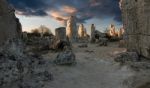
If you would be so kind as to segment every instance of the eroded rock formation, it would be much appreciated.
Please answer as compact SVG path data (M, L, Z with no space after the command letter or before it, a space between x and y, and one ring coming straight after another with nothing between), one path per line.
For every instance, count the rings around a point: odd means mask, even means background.
M60 27L60 28L55 29L55 38L53 40L52 44L50 44L50 48L55 50L58 51L62 51L67 49L71 49L71 43L69 41L68 37L66 35L66 29L64 27Z
M128 51L134 51L139 53L139 55L141 55L147 58L150 58L150 0L121 0L121 7L123 20L124 26L126 32L127 38L128 36L127 41L127 47Z
M118 37L121 38L123 37L124 33L124 28L123 27L119 29L118 32Z
M87 31L86 27L85 29L84 27L84 37L87 37L88 36Z
M86 43L84 42L89 42L89 38L90 38L88 34L87 33L86 29L83 24L80 24L78 30L78 42L81 42L79 43L83 42Z
M111 24L109 28L109 32L110 36L116 36L116 32L115 25Z
M47 82L51 80L51 76L50 72L46 70L47 65L46 62L42 57L34 55L33 56L24 54L23 51L23 45L21 39L22 32L21 28L21 24L19 23L19 19L16 18L14 13L14 9L10 7L6 1L8 0L0 0L0 88L42 88L45 84Z
M77 40L78 35L76 22L76 18L74 16L70 16L70 17L67 22L66 33L67 36L71 42L76 42Z
M18 19L16 18L14 12L16 11L11 7L10 7L6 1L7 0L0 0L0 46L5 45L3 44L7 42L5 41L11 40L15 38L20 36L21 32L21 24L20 24Z
M93 23L91 26L91 41L90 39L91 43L95 42L96 38L95 40L95 25Z
M69 65L76 64L76 60L75 55L72 51L63 51L65 52L61 52L59 53L54 61L55 64L60 65Z
M55 32L56 40L61 40L66 41L67 40L66 33L66 29L63 27L55 29Z
M78 34L79 38L83 38L85 33L84 26L85 25L81 24L79 25Z

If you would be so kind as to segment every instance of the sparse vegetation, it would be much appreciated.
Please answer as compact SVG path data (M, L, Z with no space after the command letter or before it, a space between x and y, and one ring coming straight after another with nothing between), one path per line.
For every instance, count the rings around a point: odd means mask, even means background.
M45 36L49 36L53 35L53 34L49 28L43 25L42 24L39 28L33 29L31 30L31 34L35 35L36 36L42 36L40 37Z

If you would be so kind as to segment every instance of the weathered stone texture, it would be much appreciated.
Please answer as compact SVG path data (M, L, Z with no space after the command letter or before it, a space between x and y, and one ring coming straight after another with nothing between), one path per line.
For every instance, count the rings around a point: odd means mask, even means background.
M91 41L90 39L91 43L95 42L96 38L95 40L95 27L93 23L91 26Z
M59 28L58 28L55 30L56 40L61 40L66 41L67 40L66 33L66 29L63 27Z
M20 33L21 24L20 26L19 21L15 16L14 12L15 10L11 7L10 7L6 1L7 0L0 0L0 46L1 46L8 40L10 40L19 36L18 33L19 31Z
M76 63L76 61L75 54L71 51L66 51L59 53L54 61L55 64L60 65L71 65Z
M135 51L139 53L139 55L146 56L144 57L150 58L150 0L122 0L121 5L122 14L124 26L126 33L128 37L127 42L127 47L129 51Z
M85 33L84 25L82 24L80 24L79 27L78 32L78 36L79 38L83 38Z
M75 16L70 16L67 22L66 30L66 34L70 41L73 42L77 42L78 33L77 29L76 18Z
M23 45L21 39L19 39L21 36L22 35L21 31L21 24L19 23L19 19L16 18L14 12L14 10L8 5L7 0L0 0L0 88L43 88L43 87L47 81L48 83L52 78L52 76L49 71L46 70L48 66L48 61L45 60L41 57L35 54L31 55L25 55L25 53L23 53Z

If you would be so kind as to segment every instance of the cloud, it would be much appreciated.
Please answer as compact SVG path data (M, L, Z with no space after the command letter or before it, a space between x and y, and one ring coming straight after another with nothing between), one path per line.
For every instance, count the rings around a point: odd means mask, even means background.
M16 9L17 10L16 13L21 15L32 16L50 16L55 19L59 21L60 22L65 21L68 16L71 15L76 15L77 17L78 22L82 22L83 23L92 18L104 19L109 17L111 18L113 17L115 21L120 22L121 22L121 12L119 6L119 0L8 0Z
M53 10L51 10L47 12L47 14L56 20L64 25L65 25L65 23L68 18L67 14L66 16L62 11Z
M44 11L47 9L48 9L48 5L45 1L44 3L43 0L8 0L8 2L9 2L14 6L17 11L22 12L22 15L30 16L34 15L33 16L37 15L35 16L45 16L48 14Z
M77 11L77 9L73 7L69 6L65 6L67 5L63 6L62 7L60 10L66 13L71 14L75 14Z
M101 4L101 3L96 0L91 0L90 3L91 3L90 6L97 6Z

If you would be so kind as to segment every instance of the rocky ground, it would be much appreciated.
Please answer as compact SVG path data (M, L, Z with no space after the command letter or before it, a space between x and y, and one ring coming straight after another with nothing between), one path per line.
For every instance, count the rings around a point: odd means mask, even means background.
M54 80L49 83L45 88L91 88L150 88L149 86L149 82L150 82L148 77L150 77L148 74L149 70L148 66L146 70L144 66L139 70L131 68L132 67L136 68L137 65L139 69L141 64L143 62L136 62L140 64L140 65L131 64L132 65L120 65L120 63L114 61L114 57L119 53L124 52L127 50L123 48L118 48L117 43L114 43L110 44L106 47L97 47L97 45L93 44L88 44L88 47L86 48L81 48L77 47L81 44L73 44L73 52L75 53L77 61L77 63L76 65L66 66L59 66L52 63L55 58L56 58L57 54L57 53L50 52L47 54L43 55L44 58L49 61L50 65L49 64L49 69L52 73L54 78Z

